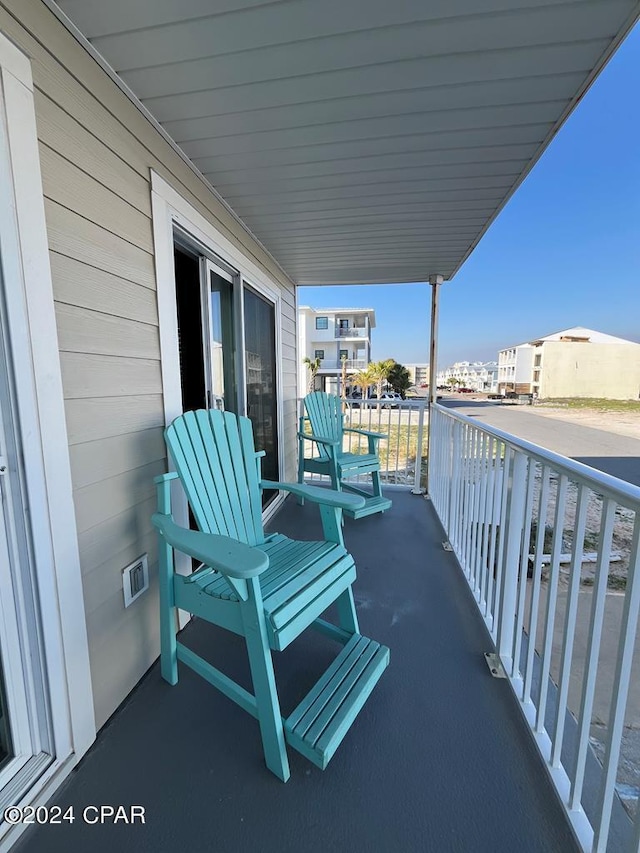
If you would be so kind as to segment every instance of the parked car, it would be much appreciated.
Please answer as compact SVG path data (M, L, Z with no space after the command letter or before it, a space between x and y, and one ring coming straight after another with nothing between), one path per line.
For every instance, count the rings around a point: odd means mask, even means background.
M474 389L465 387L463 387L458 389L459 393L476 393Z
M380 405L383 408L397 408L403 401L402 396L396 392L385 392L381 395L379 403L376 393L372 395L369 399L364 401L365 405L367 403L372 406Z

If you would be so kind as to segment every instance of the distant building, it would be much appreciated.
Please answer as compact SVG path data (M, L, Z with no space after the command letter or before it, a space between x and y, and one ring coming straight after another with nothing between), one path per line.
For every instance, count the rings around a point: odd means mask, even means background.
M306 394L309 373L303 358L320 359L320 367L316 379L316 389L338 394L340 377L342 372L342 359L344 355L348 377L367 367L371 360L371 331L375 326L375 313L373 309L363 308L317 309L307 306L301 306L298 310L299 358L299 387L302 395Z
M430 368L428 363L413 363L402 365L408 370L412 385L419 387L422 385L428 385L429 381L429 372Z
M498 362L477 362L461 361L437 373L437 382L439 386L451 384L450 380L455 379L459 387L466 387L478 391L493 392L497 391L498 383Z
M500 392L535 393L540 399L570 397L618 399L638 399L640 395L640 344L582 327L575 327L501 350L498 361L498 387Z

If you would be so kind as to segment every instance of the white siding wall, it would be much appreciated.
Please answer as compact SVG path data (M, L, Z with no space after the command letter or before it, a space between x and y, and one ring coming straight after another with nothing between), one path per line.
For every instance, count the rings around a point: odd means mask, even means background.
M296 350L295 288L126 97L39 0L1 0L0 29L32 58L38 131L80 549L97 725L102 725L158 655L156 544L149 518L154 509L153 476L167 469L162 435L163 408L150 201L149 171L152 167L263 270L282 291L282 356L286 477L295 474ZM124 611L120 570L146 550L150 555L151 591Z

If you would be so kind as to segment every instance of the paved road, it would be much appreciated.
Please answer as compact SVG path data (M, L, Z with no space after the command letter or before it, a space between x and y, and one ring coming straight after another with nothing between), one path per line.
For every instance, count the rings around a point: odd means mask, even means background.
M526 406L506 405L480 401L446 400L442 403L462 414L477 418L485 423L600 470L640 486L640 440L558 419L536 414L534 408Z

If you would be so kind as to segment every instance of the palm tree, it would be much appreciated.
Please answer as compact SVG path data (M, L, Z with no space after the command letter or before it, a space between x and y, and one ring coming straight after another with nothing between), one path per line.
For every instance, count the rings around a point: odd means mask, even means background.
M366 392L370 385L374 384L375 380L372 376L368 368L367 369L358 371L351 379L351 383L361 390L363 399L366 397Z
M310 395L315 389L315 379L321 364L321 359L319 358L310 359L309 357L305 357L302 362L307 365L309 371L308 392Z
M341 357L341 397L344 401L346 399L347 371L347 357L343 354Z
M368 365L368 369L376 385L377 393L377 399L381 400L383 384L387 378L395 362L393 359L387 359L382 361L372 362Z
M409 372L406 367L394 361L387 378L394 391L401 394L404 400L407 389L411 387L412 383L410 377Z

